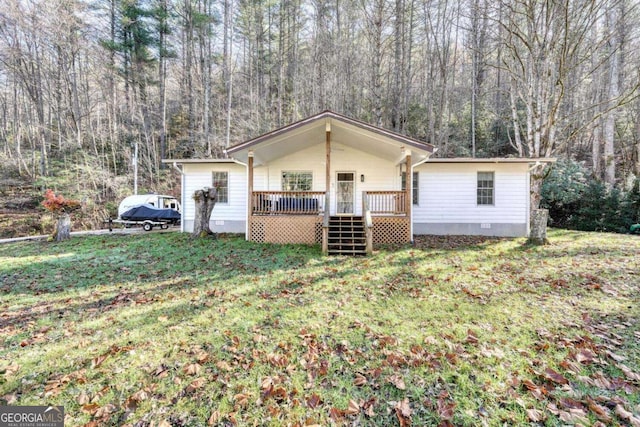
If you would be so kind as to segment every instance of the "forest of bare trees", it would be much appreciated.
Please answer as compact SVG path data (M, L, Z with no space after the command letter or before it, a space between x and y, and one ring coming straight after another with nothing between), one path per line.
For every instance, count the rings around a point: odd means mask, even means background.
M221 156L223 147L328 109L435 144L439 156L554 156L581 161L610 188L622 188L640 174L640 4L632 0L305 0L4 0L0 6L0 151L2 176L45 183L62 176L100 199L111 199L133 185L133 153L137 150L140 179L146 189L156 189L163 180L162 158Z

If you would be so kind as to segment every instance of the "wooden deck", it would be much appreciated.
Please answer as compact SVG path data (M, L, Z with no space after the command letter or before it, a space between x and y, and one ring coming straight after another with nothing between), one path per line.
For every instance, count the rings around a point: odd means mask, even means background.
M249 217L249 240L264 243L283 243L322 244L324 239L329 239L329 215L325 209L326 193L315 191L292 192L288 191L253 191L251 198L251 213ZM407 211L407 193L403 191L370 191L362 193L362 212L356 216L364 218L369 228L367 249L371 251L374 246L390 244L403 244L411 241L410 224L410 216Z

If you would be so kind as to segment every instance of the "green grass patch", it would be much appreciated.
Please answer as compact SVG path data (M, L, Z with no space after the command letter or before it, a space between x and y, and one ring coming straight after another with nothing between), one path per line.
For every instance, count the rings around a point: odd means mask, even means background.
M552 230L550 246L527 247L522 239L465 240L461 239L421 240L414 246L382 250L367 258L323 257L318 247L253 244L232 236L211 240L192 240L188 234L170 233L77 237L63 243L29 242L0 245L0 404L24 405L63 404L69 425L99 424L124 425L290 425L501 425L632 424L640 419L640 292L640 239L632 236Z

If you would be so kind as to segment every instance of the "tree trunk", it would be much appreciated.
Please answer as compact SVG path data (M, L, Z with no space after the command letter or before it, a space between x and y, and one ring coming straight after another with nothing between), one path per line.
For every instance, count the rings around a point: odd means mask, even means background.
M71 224L70 215L67 213L61 213L58 217L55 231L53 235L53 240L59 242L70 239L70 234Z
M210 228L209 223L211 214L217 200L217 189L206 187L202 189L195 191L193 198L195 201L195 213L194 228L191 237L196 238L208 236L213 236L215 239L215 233Z
M529 244L539 245L543 245L548 243L547 235L547 231L548 209L537 209L532 211L531 224L531 228L530 235L528 241Z

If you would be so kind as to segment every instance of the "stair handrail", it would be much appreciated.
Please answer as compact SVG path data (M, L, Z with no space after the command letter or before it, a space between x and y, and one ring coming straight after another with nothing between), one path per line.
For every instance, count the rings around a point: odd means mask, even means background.
M323 254L328 255L328 232L329 228L330 208L330 194L328 189L326 189L325 194L325 204L323 213L322 238L322 250Z

